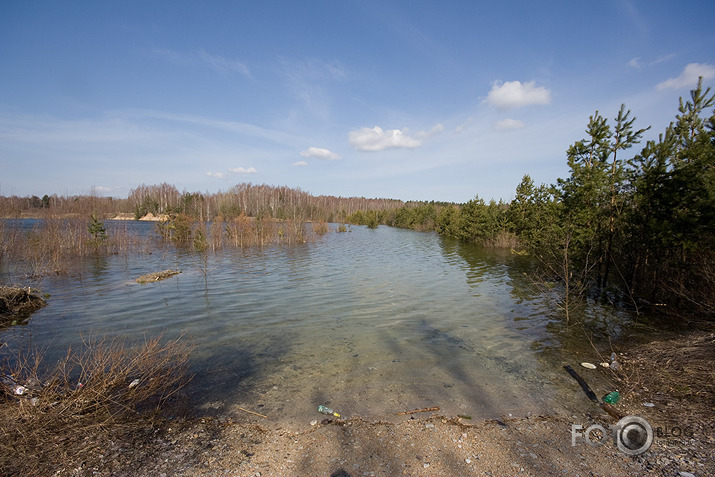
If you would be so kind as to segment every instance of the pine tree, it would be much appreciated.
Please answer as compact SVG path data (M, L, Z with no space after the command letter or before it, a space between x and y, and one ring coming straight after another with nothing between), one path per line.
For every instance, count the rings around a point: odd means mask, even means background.
M88 231L92 237L93 242L97 245L103 243L108 239L108 235L105 227L102 221L97 218L95 214L90 215L90 222L88 225Z

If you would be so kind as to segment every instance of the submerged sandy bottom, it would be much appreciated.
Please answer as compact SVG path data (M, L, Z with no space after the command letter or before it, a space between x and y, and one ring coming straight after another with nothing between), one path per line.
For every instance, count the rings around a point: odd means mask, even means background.
M470 417L475 420L503 417L523 417L554 414L560 407L559 389L564 383L559 371L542 364L524 341L497 327L478 330L460 328L455 333L424 325L403 322L374 327L364 327L360 334L355 326L344 327L345 335L336 329L296 335L281 352L271 353L269 346L255 354L237 352L236 359L248 362L245 374L230 371L237 363L226 363L213 367L209 359L206 368L199 370L189 390L191 398L201 412L211 415L226 415L255 422L266 421L245 410L265 415L272 426L294 428L324 417L316 412L319 404L327 405L344 416L394 421L398 412L438 406L440 415ZM486 333L499 334L499 339L488 340ZM422 326L422 332L416 334L413 328Z

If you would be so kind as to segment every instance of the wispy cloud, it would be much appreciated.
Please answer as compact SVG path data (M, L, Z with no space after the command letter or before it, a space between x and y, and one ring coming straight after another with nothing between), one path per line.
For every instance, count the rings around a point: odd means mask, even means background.
M694 63L687 64L683 71L678 77L669 79L660 83L655 88L659 90L672 89L679 89L687 87L696 87L698 80L698 78L702 76L704 80L710 80L715 78L715 65Z
M56 147L65 147L75 148L88 145L125 144L140 144L171 140L171 133L137 123L125 117L110 114L95 118L73 119L58 118L47 116L19 115L8 115L0 112L0 141L8 141L24 143L35 145L42 144L52 144Z
M628 66L633 67L631 68L641 69L643 66L642 61L640 57L634 57L628 62Z
M347 69L338 61L334 61L330 62L317 59L309 59L305 60L281 58L280 62L283 74L287 76L293 83L302 84L312 81L316 81L331 80L329 81L343 80L348 76Z
M225 174L221 172L211 172L211 171L206 173L207 176L215 178L222 179L225 177Z
M256 167L251 167L245 168L247 167L238 166L240 167L233 168L229 168L229 171L233 173L242 174L254 174L258 171L254 168Z
M500 110L505 110L532 105L545 105L550 103L551 99L551 92L547 88L535 85L534 81L522 83L520 81L502 82L496 81L493 85L485 101L491 106Z
M217 71L221 72L228 71L232 71L237 72L247 77L251 76L249 68L242 62L235 60L230 60L218 55L213 55L208 53L201 47L197 52L198 57L207 64Z
M308 149L301 151L300 155L305 158L314 158L324 160L336 160L340 158L340 156L327 149L323 148L315 147L309 147Z
M649 63L650 66L669 61L676 57L676 54L672 53L669 54L661 55L654 60Z
M294 162L292 165L296 167L303 167L308 166L308 162L306 161L296 161L298 162Z
M516 130L521 129L525 127L525 123L519 120L508 118L503 120L498 121L495 125L495 130L500 131L505 131Z
M627 18L629 18L634 29L638 31L640 35L644 36L648 35L649 30L648 25L643 16L634 4L634 2L627 0L619 3L620 8L622 8L626 14Z
M242 61L228 59L222 56L209 53L202 48L187 52L181 52L173 50L160 48L155 48L151 51L156 55L174 64L185 66L193 66L206 65L217 71L222 73L229 72L236 72L242 75L250 78L251 74L250 70Z
M634 57L627 63L629 67L640 69L646 66L652 66L672 60L676 55L671 53L659 56L653 60L645 63L641 57Z
M393 148L416 148L422 146L422 140L439 133L443 130L442 124L438 124L429 131L420 132L412 136L407 128L399 129L384 130L378 126L371 128L363 128L349 132L349 143L355 150L363 152L373 152Z
M309 59L305 60L280 58L280 73L286 78L287 86L297 101L303 104L307 110L316 115L324 118L329 115L331 102L330 90L329 86L333 83L346 80L348 76L348 70L338 61L328 62L317 59Z
M134 109L115 112L114 114L121 117L132 119L144 119L151 118L177 122L182 122L191 124L195 126L211 128L249 136L266 140L273 143L286 145L291 147L298 142L305 142L304 138L280 131L265 128L248 123L233 121L225 121L203 116L188 114L172 113L154 110Z

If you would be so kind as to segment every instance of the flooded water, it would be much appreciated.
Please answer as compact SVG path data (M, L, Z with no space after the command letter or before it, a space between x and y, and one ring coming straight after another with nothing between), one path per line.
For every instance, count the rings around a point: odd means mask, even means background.
M240 410L247 409L267 415L272 425L302 425L321 416L314 409L324 403L346 416L391 420L399 411L436 406L446 415L468 415L474 418L558 413L587 400L561 367L585 357L583 332L571 331L549 311L549 304L529 287L525 273L530 263L525 258L486 251L432 234L383 227L373 230L353 225L348 233L329 233L316 242L296 246L231 250L205 254L170 249L149 254L108 256L88 261L79 273L45 278L39 286L51 296L48 306L34 314L28 324L4 331L0 338L17 346L30 344L60 354L89 334L129 336L138 340L161 333L170 338L183 334L197 346L192 356L193 380L185 390L198 412L225 414L244 420L268 421ZM626 317L591 308L592 330L616 337L629 322ZM142 285L134 282L141 274L177 267L183 273L164 281ZM141 234L154 225L134 223Z

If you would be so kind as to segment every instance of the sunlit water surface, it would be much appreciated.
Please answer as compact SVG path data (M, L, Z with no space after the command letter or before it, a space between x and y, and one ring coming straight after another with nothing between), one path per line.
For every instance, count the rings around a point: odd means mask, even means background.
M220 251L206 254L169 249L150 254L109 256L89 260L81 270L64 276L44 278L40 287L51 296L47 307L35 313L27 325L11 327L0 338L13 346L31 344L57 356L89 334L126 336L139 340L162 333L169 338L183 334L196 345L191 366L195 377L184 391L197 411L283 425L301 425L321 416L315 412L318 404L327 404L344 415L393 420L398 411L437 406L444 415L469 415L475 419L566 412L591 405L561 366L576 363L589 352L585 333L567 328L555 318L551 306L528 286L527 259L506 253L499 254L430 234L384 227L375 230L354 226L346 233L329 233L316 242L293 246ZM616 337L628 318L599 309L589 309L593 329ZM177 267L183 273L165 281L142 285L134 282L141 274ZM142 233L150 232L152 224L133 224ZM269 421L238 409L248 409L268 416Z

